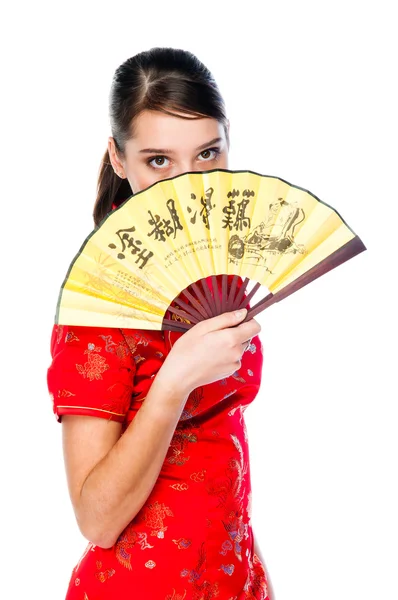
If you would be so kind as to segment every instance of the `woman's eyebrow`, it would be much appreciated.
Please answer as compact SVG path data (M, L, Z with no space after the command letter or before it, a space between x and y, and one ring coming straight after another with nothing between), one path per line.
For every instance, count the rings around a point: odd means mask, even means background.
M175 152L171 149L165 149L147 148L139 151L139 153L165 153L172 154ZM217 137L202 145L201 145L195 149L197 151L215 143L222 141L222 137Z

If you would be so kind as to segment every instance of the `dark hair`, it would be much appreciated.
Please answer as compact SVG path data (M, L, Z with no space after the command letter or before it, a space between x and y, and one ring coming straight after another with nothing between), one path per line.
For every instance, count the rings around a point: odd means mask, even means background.
M223 124L228 145L229 141L225 104L212 74L198 58L189 51L166 47L154 47L147 51L143 51L128 59L116 69L113 79L109 99L109 113L111 130L117 152L120 156L124 155L126 141L134 135L134 120L143 110L155 110L183 118L195 118L211 117ZM128 180L119 178L112 167L107 149L102 160L99 173L97 192L93 215L96 227L111 210L113 204L119 205L133 193ZM182 117L174 112L185 113L192 117Z

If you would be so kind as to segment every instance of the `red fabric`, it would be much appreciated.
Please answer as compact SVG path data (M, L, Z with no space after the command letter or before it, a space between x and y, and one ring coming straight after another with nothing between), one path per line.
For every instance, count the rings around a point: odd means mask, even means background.
M260 387L263 358L261 340L256 336L242 358L241 368L229 377L197 388L189 395L176 428L156 483L141 510L120 534L114 546L106 549L89 542L71 573L66 600L105 600L149 598L153 600L268 600L266 569L254 551L251 517L251 489L249 451L244 411L255 398ZM181 333L146 330L100 328L54 325L51 343L52 362L48 370L47 380L55 417L60 423L63 414L81 414L114 420L122 423L122 433L140 409L154 377Z

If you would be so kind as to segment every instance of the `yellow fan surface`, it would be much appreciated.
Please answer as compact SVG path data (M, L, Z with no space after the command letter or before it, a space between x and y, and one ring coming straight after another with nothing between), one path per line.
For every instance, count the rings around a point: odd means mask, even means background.
M72 262L60 291L55 321L60 324L136 328L157 330L173 328L165 316L172 302L190 285L212 276L235 275L244 279L244 289L249 281L256 282L255 291L261 289L266 296L254 306L246 318L251 318L272 303L285 297L331 269L366 249L363 243L335 210L308 191L278 178L253 172L218 169L210 171L187 173L160 181L128 198L120 207L110 213L86 239ZM213 303L211 315L224 311L226 304ZM246 304L241 295L237 304L228 304L229 310ZM201 310L191 322L211 313ZM198 302L205 297L206 289L202 287Z

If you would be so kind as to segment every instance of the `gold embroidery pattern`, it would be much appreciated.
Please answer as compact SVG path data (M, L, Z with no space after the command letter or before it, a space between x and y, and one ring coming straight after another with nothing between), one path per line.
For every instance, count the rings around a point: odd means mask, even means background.
M150 339L145 335L140 332L135 333L131 334L128 334L122 331L127 344L130 350L133 355L137 352L139 343L145 347L148 346Z
M58 390L58 398L61 398L74 396L77 395L65 389L61 389L63 390Z
M109 365L106 362L105 358L95 353L101 351L101 348L89 342L87 350L86 349L84 353L88 355L88 360L83 366L76 363L76 369L83 377L87 377L90 381L102 379L102 373L108 369L109 369Z
M84 406L72 405L58 405L58 408L63 409L63 408L72 409L84 409L93 411L97 411L111 414L122 417L125 415L124 414L101 409L100 408L96 408Z
M204 396L203 387L198 387L190 393L179 420L182 421L189 419L193 417L197 414L201 402Z
M145 563L145 567L148 568L152 569L153 568L157 565L156 564L153 560L150 560Z
M168 486L178 491L185 491L189 489L189 486L184 482L182 483L171 484Z
M245 522L243 517L244 507L244 502L246 490L243 485L248 468L248 464L244 459L244 455L240 440L235 434L230 434L234 446L238 452L238 458L231 456L225 469L225 477L221 478L211 478L206 484L208 493L212 496L218 497L218 508L222 509L223 513L221 521L229 537L221 543L220 553L225 556L229 550L233 550L238 561L242 562L242 541L249 538L249 520ZM236 567L231 563L226 564L222 564L220 568L227 574L231 575Z
M167 594L165 598L165 600L184 600L186 597L186 591L185 589L182 595L177 593L173 587L173 591L171 594Z
M164 534L168 527L164 525L164 520L166 516L174 516L173 513L169 507L162 503L162 504L157 501L153 502L155 503L150 504L143 508L141 512L139 522L143 520L146 523L147 527L151 529L150 536L156 536L160 538L164 538Z
M194 433L194 429L200 429L195 423L179 423L176 428L165 460L170 464L174 464L180 466L184 465L189 460L190 456L184 455L186 448L189 443L196 443L198 440L196 433Z
M69 343L75 341L79 341L79 338L75 335L73 331L70 331L66 334L65 339L65 343Z
M137 544L139 544L142 550L155 547L147 542L147 532L139 532L134 530L131 522L124 531L119 536L115 545L115 554L116 558L120 564L129 570L132 570L131 559L131 553L128 551L133 548Z
M252 560L249 560L249 573L243 589L245 593L244 600L269 600L267 577L263 566L256 553L254 551Z
M198 549L199 557L194 570L184 569L181 572L181 577L187 577L190 584L192 584L192 592L193 590L192 600L200 600L204 599L209 600L218 596L220 592L219 587L217 582L213 583L207 580L200 581L206 572L206 555L205 542L202 542L199 551Z
M95 573L95 577L102 583L106 582L106 581L116 573L115 569L107 569L107 570L97 573ZM102 567L102 562L100 561L96 561L96 566L99 571Z
M192 543L191 539L181 538L177 540L173 539L172 542L176 544L179 549L186 549L190 547Z
M57 330L56 343L59 344L61 340L63 335L64 327L63 325L58 325Z
M190 479L196 482L204 482L205 478L206 471L204 468L204 470L192 473L191 472Z

